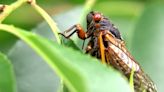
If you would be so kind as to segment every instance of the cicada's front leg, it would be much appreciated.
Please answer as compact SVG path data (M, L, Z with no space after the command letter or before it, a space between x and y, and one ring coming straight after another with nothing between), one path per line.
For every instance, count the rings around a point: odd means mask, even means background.
M65 31L64 31L64 33L58 33L65 37L65 38L70 38L74 33L77 32L77 34L80 39L85 40L87 38L87 35L86 32L83 30L83 28L78 24L72 26L72 27ZM68 33L69 32L72 31L69 35L66 36L66 33ZM74 30L73 29L74 29ZM73 31L72 30L73 30Z

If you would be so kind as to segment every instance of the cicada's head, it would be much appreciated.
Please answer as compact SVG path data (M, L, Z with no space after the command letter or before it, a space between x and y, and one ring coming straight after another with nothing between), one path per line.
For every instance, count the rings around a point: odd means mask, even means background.
M91 13L90 11L86 17L87 21L87 32L86 33L90 36L93 34L96 28L95 25L101 21L104 17L101 13L93 11L91 11Z
M101 13L93 11L92 11L87 15L86 20L87 18L87 24L91 24L94 20L94 22L99 22L103 17L103 15Z

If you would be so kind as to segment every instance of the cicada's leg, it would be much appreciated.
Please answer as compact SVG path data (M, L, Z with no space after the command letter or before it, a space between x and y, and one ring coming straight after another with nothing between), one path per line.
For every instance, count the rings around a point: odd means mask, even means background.
M98 38L91 38L86 48L86 53L96 57L99 58L101 58L101 54L99 50L99 45Z
M105 63L105 55L104 51L105 49L102 36L102 32L100 32L98 40L99 40L99 43L101 56L102 63Z
M72 27L65 31L64 31L64 33L58 33L65 37L65 38L70 38L74 33L77 32L78 36L80 39L85 40L87 38L87 35L81 26L79 24L73 25ZM66 36L66 33L68 33L69 32L72 31L68 36ZM74 30L73 29L74 29ZM72 30L73 30L73 31Z
M87 45L86 49L86 53L90 53L92 49L92 45L91 42Z
M66 33L67 33L73 30L75 27L76 29L76 25L74 25L67 30L62 33L58 33L61 35L65 37L66 38L70 38L70 36L71 36L77 31L75 30L72 32L70 32L72 33L67 36L66 37Z

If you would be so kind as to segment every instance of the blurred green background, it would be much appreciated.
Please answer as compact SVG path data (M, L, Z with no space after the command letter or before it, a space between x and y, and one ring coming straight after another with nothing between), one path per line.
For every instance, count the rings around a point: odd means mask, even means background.
M109 17L112 22L118 27L126 43L127 47L132 54L135 58L140 64L146 73L150 76L157 86L159 92L164 92L163 84L164 86L164 73L161 71L164 70L164 35L163 37L164 31L164 0L97 0L92 10L102 12L105 16ZM55 76L49 67L27 46L22 42L12 35L6 32L0 31L0 51L8 55L9 59L11 59L12 63L13 63L17 78L18 92L51 92L55 90L59 87L59 78ZM38 4L42 7L52 16L59 26L60 30L64 31L72 25L79 22L78 21L85 1L83 0L37 0ZM44 22L43 18L38 15L29 5L24 5L18 9L11 14L3 23L15 25L15 26L26 29L30 31L33 31L46 37L50 37L50 39L54 39L47 24ZM0 0L0 4L11 4L16 0ZM31 61L41 61L36 63ZM34 79L38 77L40 78L38 80ZM55 89L53 85L56 85ZM39 83L43 83L42 85ZM27 62L23 61L26 60ZM39 81L42 80L42 82Z

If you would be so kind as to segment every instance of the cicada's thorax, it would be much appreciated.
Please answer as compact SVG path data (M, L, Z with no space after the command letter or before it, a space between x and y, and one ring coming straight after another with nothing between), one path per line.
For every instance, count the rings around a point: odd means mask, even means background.
M91 55L96 57L99 58L101 57L99 50L100 49L98 39L98 37L102 31L104 35L105 34L108 32L112 33L116 38L122 40L120 33L116 27L106 18L103 16L102 15L102 19L99 21L98 22L94 21L94 24L92 21L89 25L87 21L87 30L89 31L85 32L89 35L90 39L86 49L86 53L92 54ZM106 45L105 43L104 45Z

